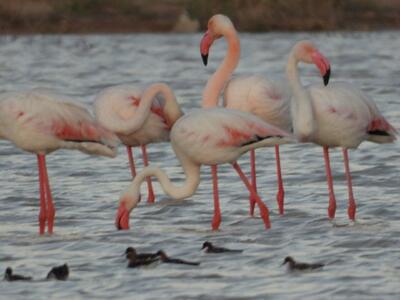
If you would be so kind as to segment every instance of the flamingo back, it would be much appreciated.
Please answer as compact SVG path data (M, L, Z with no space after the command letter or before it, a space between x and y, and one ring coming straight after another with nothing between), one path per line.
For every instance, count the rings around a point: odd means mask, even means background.
M287 142L283 137L288 137L289 134L278 128L263 121L254 115L236 110L221 108L212 108L208 109L200 109L194 110L180 118L173 127L171 133L171 142L173 147L183 153L193 161L199 164L217 164L235 161L241 155L252 148L264 146L272 146L276 144Z
M58 95L51 91L46 89L35 89L25 92L21 92L9 93L2 96L0 101L1 127L2 136L11 141L24 150L36 153L48 153L60 148L74 148L86 153L90 153L108 156L115 156L116 152L115 148L118 143L118 138L95 122L93 118L88 111L81 105L70 102L68 97ZM90 145L90 149L86 148Z
M345 83L335 82L326 87L322 86L311 86L309 89L316 118L317 128L314 136L315 142L322 145L335 146L339 146L347 148L357 148L360 143L365 140L369 140L377 142L392 142L395 138L395 133L394 129L384 118L378 110L374 102L359 90L350 85ZM374 136L371 129L385 131L387 135L379 135L374 141Z
M290 97L291 93L289 87L285 86L284 82L273 82L259 75L254 75L252 76L244 76L236 77L230 80L224 91L224 106L228 108L244 111L254 114L266 122L285 130L290 130L291 126L290 117Z

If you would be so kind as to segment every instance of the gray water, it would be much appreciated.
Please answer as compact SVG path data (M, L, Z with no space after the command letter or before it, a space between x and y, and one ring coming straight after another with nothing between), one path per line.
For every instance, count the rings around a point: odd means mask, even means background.
M321 147L313 145L285 145L281 154L286 196L286 214L279 217L275 200L276 180L273 148L258 150L258 183L261 196L271 211L272 228L266 232L260 217L248 217L248 194L230 165L220 166L222 223L219 232L211 232L210 226L213 210L209 167L203 167L200 187L192 197L179 203L170 201L155 183L156 205L147 205L142 202L132 214L130 231L117 231L113 226L120 193L131 182L125 150L121 145L116 159L88 156L79 152L60 150L48 156L48 170L57 211L54 235L39 236L37 219L39 208L36 157L16 148L7 141L0 141L0 184L1 188L0 215L0 273L9 265L18 273L34 276L35 282L0 282L0 298L15 299L85 299L89 298L162 299L399 299L400 289L400 178L399 142L387 145L365 143L350 153L355 196L358 203L357 219L354 224L347 219L347 190L340 148L332 150L332 166L338 206L336 219L331 223L327 218L328 198ZM184 111L199 107L202 88L225 54L225 43L219 40L211 50L208 68L203 67L198 48L201 35L171 35L138 34L134 35L50 36L0 37L0 92L26 89L39 86L53 88L90 106L96 93L107 86L124 83L147 84L162 80L172 86ZM400 51L399 31L373 33L298 33L241 34L243 52L237 74L261 73L272 79L282 78L288 53L294 42L305 38L312 39L332 64L332 81L346 81L357 85L374 98L381 111L396 128L400 129ZM161 248L172 256L202 262L199 267L160 264L142 269L127 269L123 253L127 246L133 246L142 251L155 251ZM148 146L151 163L161 166L176 183L183 179L183 174L169 145L165 143ZM301 261L319 261L327 264L322 270L302 273L291 273L279 265L288 254ZM245 249L241 255L210 255L199 251L205 239L226 247ZM70 278L67 282L43 281L49 269L65 262L70 266ZM316 67L306 66L301 71L304 84L321 80ZM248 173L248 154L239 161ZM135 153L141 168L140 152L136 148Z

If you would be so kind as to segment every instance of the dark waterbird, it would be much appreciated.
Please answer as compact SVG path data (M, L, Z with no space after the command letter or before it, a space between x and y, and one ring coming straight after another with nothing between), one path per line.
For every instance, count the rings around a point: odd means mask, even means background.
M221 247L217 247L215 246L210 242L207 241L203 243L202 249L206 249L205 252L210 253L239 253L243 252L243 250L237 249L230 249Z
M7 267L6 272L5 270L4 280L9 281L28 281L32 280L32 277L28 277L20 275L13 274L12 268L11 267Z
M128 258L128 255L132 253L137 259L153 259L158 257L160 255L157 253L137 253L136 249L132 247L128 247L125 252L126 258ZM132 255L131 257L133 257Z
M180 259L172 258L168 257L166 253L162 250L159 250L157 253L159 254L160 260L164 263L182 264L197 266L200 265L200 262L193 262Z
M69 276L69 268L67 264L62 264L64 265L57 266L52 268L48 273L46 279L51 280L51 279L60 280L67 280Z
M129 251L126 253L126 257L129 261L127 268L135 268L137 267L149 265L158 261L159 261L159 258L157 256L153 257L149 256L140 258L136 253L136 251Z
M296 262L292 257L288 256L284 259L282 265L285 265L287 262L289 270L310 270L322 268L325 265L321 263L304 263Z

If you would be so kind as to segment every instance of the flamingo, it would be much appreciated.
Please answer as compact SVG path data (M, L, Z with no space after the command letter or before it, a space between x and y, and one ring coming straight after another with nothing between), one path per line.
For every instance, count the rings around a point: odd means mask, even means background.
M264 122L252 114L224 108L211 108L209 109L196 109L178 119L171 129L170 137L172 147L181 164L186 176L184 184L180 186L174 185L163 170L157 167L146 167L136 176L120 198L115 224L118 229L129 229L129 213L135 208L140 200L140 186L147 176L156 176L164 192L174 199L184 199L194 194L199 184L200 178L200 168L203 164L212 166L214 189L214 214L211 224L213 230L217 230L221 222L221 216L218 197L217 164L231 163L235 169L260 208L260 213L266 228L270 228L269 211L245 176L236 161L240 156L251 149L290 142L291 138L289 134L282 130Z
M0 138L11 141L18 147L29 152L36 153L38 162L40 199L39 228L39 233L44 235L46 222L49 235L53 233L55 213L46 164L46 155L60 148L80 150L85 153L112 157L116 157L116 148L119 141L115 135L98 125L87 110L83 107L70 101L66 97L57 95L50 91L42 89L34 89L30 91L7 93L0 96Z
M136 172L134 160L132 152L132 147L141 146L142 153L145 166L148 166L148 159L146 145L150 143L155 143L169 141L169 135L171 126L182 114L173 92L169 86L163 83L157 83L150 86L144 90L137 86L125 85L114 86L106 89L99 93L95 100L95 111L96 119L102 126L115 133L126 147L132 177L136 177ZM143 101L146 93L152 94L153 98L146 98L152 108L144 114L139 108L139 104ZM153 189L151 179L147 177L148 193L148 203L153 203L155 198ZM165 99L165 106L162 100L154 97L158 94L162 94Z
M276 126L286 131L291 130L290 109L290 89L282 82L274 82L259 75L243 76L234 78L229 80L239 61L240 55L240 41L236 30L230 19L224 15L217 14L210 18L207 31L202 38L200 45L200 51L205 65L207 65L209 50L215 40L223 37L227 40L228 48L225 59L208 81L203 93L202 107L212 107L218 105L219 99L219 94L226 84L223 97L223 105L228 108L236 109L254 114L266 122ZM280 214L284 215L284 189L281 171L279 145L274 145L275 149L278 190L276 197ZM256 180L255 153L255 149L251 149L250 157L252 185L257 189ZM253 215L255 202L250 197L250 214Z
M293 95L291 108L293 121L294 133L300 142L312 142L323 147L324 158L329 194L328 217L333 220L336 210L336 201L334 193L329 156L329 147L342 147L348 190L348 216L350 220L355 220L356 204L353 193L349 162L348 149L356 149L362 141L368 141L379 143L392 143L396 138L396 131L383 116L379 111L372 99L350 84L339 82L332 83L328 86L314 85L304 88L301 83L298 73L298 62L310 63L315 62L324 76L325 84L329 81L330 69L329 61L321 55L317 48L310 41L300 41L293 47L288 59L286 73Z

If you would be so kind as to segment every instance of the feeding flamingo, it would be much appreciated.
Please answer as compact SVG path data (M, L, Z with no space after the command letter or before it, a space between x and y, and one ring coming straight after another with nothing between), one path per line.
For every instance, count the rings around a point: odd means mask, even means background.
M348 149L356 149L360 143L366 140L377 143L392 143L396 138L396 131L380 113L372 99L351 85L339 82L332 83L328 86L313 85L306 88L302 86L298 73L298 62L312 63L316 61L321 73L325 75L326 83L329 79L330 70L329 61L325 58L321 59L321 55L316 47L310 41L301 41L294 46L289 56L286 71L287 76L293 95L291 108L294 132L297 138L302 142L313 142L323 147L324 156L329 195L329 201L328 214L331 219L335 217L336 205L329 158L329 147L342 147L348 188L348 215L351 220L355 220L356 205L352 189L352 183L349 165Z
M128 156L132 177L136 176L135 165L132 152L132 147L141 146L144 163L148 167L148 158L146 148L146 144L168 141L171 127L176 120L182 115L182 113L176 101L176 97L170 87L163 83L157 83L150 86L144 90L138 87L129 85L120 85L107 88L98 95L95 100L95 112L97 121L103 126L116 134L127 148ZM148 202L153 203L155 198L151 180L149 176L147 179L148 191ZM143 110L139 109L139 104L144 101L149 102L145 105L150 105L150 110ZM165 99L155 98L156 94L162 94ZM145 99L145 94L151 94L155 97Z
M215 40L224 37L228 46L227 53L223 61L216 71L208 81L203 93L202 107L212 107L218 105L220 94L226 84L224 92L224 106L228 108L236 109L254 114L266 122L287 131L291 130L290 109L290 90L284 83L271 81L259 75L235 77L228 82L239 61L240 55L240 41L236 30L230 19L226 16L218 14L211 17L208 23L208 29L201 41L200 49L204 64L207 65L209 50ZM277 169L278 191L276 196L280 214L284 214L284 190L281 169L279 150L279 145L275 145L276 165ZM255 149L251 149L250 152L252 185L257 189L256 184ZM250 197L250 214L253 215L255 202Z
M178 119L172 128L170 136L172 147L181 164L186 176L185 183L179 187L172 183L165 172L157 167L147 167L133 179L133 181L121 196L120 203L116 218L116 226L120 229L129 229L129 215L140 199L140 186L146 176L156 176L165 192L174 199L183 199L193 195L199 185L200 177L200 168L202 164L211 165L213 172L214 194L214 216L212 222L212 230L218 230L221 221L221 217L218 198L218 189L216 173L218 164L231 163L258 204L266 228L270 227L268 209L258 196L236 162L237 158L250 149L288 142L291 140L288 133L264 122L251 114L234 110L222 108L211 108L194 110Z
M37 154L39 177L40 199L39 230L40 234L44 234L46 225L50 235L53 231L55 209L53 203L46 165L45 155L50 153L60 148L80 150L85 153L112 157L116 156L116 147L119 141L115 135L98 125L87 110L83 107L73 103L64 97L42 89L36 89L25 92L6 93L0 96L0 138L9 140L23 150Z

